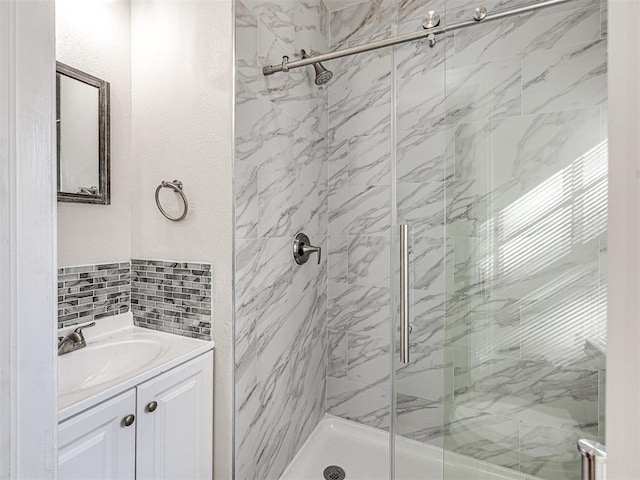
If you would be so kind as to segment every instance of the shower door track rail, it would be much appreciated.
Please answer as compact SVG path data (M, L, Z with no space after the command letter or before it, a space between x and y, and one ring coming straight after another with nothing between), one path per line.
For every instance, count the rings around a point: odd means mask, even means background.
M577 0L548 0L511 9L488 13L480 19L475 19L442 26L436 26L432 28L426 28L422 31L410 33L357 46L347 48L328 53L321 54L289 62L289 57L284 55L282 64L263 66L262 71L265 76L271 75L278 72L283 72L317 63L362 53L413 41L428 38L435 39L435 36L473 26L478 24L526 13L574 1ZM429 44L434 44L433 39Z

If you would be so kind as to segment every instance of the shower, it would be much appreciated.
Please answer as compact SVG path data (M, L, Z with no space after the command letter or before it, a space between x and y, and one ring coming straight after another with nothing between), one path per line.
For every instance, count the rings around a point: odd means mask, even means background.
M580 477L581 463L577 440L604 441L606 374L607 210L606 3L556 0L481 3L477 0L445 0L440 12L428 11L423 2L353 2L349 0L296 0L287 17L281 9L252 8L246 0L235 0L238 47L237 156L236 386L236 479L241 480L288 480L354 477L381 480L480 478L487 480L572 480ZM323 254L304 264L291 261L292 242L302 229Z
M319 86L321 86L329 82L333 76L333 72L327 69L319 62L312 64L314 68L316 77L314 83ZM311 58L303 48L301 51L301 55L303 59Z

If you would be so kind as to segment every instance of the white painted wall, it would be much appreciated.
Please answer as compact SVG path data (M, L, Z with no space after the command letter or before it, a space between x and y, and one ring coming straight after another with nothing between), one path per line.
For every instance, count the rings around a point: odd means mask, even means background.
M640 441L640 346L640 137L640 38L640 3L636 0L609 0L609 205L609 290L606 418L607 422L606 443L608 454L608 480L635 480L640 478L640 457L637 452Z
M55 332L55 196L54 139L55 87L54 78L54 13L52 0L29 1L7 0L0 2L0 369L0 479L53 479L56 467L56 414L57 410Z
M232 339L232 230L232 105L232 0L195 0L187 2L175 0L132 0L132 149L135 166L132 211L132 257L139 258L204 261L213 264L213 338L215 342L214 431L214 478L231 479L232 465L233 360ZM162 180L182 180L191 211L184 221L172 222L162 217L155 204L155 190ZM165 188L163 198L169 208L179 208L176 195Z
M131 148L131 63L130 4L128 0L56 0L56 56L57 60L110 82L111 114L111 206L68 203L58 203L58 266L63 266L128 261L131 257L131 187L133 182Z

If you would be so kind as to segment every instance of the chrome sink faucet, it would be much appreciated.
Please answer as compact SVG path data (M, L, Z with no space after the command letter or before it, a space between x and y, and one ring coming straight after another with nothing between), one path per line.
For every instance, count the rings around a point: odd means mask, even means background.
M95 326L95 322L91 322L91 323L79 326L74 330L70 333L64 337L58 337L58 355L62 355L82 348L86 347L86 342L82 332L83 329Z

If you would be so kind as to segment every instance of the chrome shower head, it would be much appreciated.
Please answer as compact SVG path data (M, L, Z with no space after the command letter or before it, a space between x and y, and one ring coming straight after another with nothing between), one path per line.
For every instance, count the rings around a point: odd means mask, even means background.
M315 72L315 79L314 83L319 86L321 86L329 82L333 76L333 73L325 68L320 62L312 64L314 68ZM305 50L301 50L302 58L310 58L308 54L307 54Z
M319 86L323 85L330 81L333 76L333 73L325 68L320 62L312 64L315 70L316 77L315 80L315 84Z

